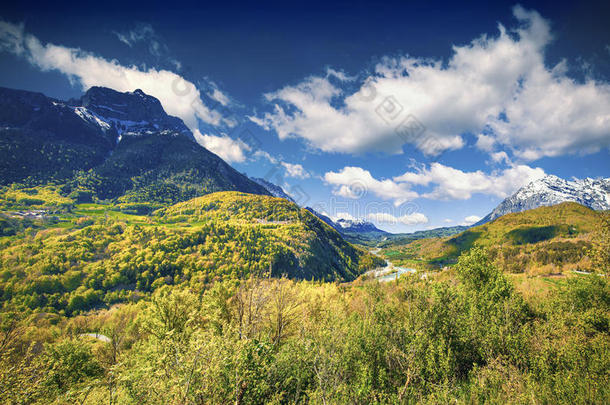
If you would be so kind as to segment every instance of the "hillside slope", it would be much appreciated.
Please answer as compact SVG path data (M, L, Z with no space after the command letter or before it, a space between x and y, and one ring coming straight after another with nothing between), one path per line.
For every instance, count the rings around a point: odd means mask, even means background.
M2 214L3 229L10 231L0 238L0 300L2 304L64 312L69 314L103 305L135 299L164 285L182 285L200 289L217 280L245 278L254 274L306 279L346 281L353 280L364 271L383 264L382 260L345 242L340 235L309 212L284 199L236 192L221 192L193 199L158 211L152 216L129 215L118 211L114 205L88 204L77 205L73 212L38 216L7 211Z
M588 253L600 236L601 232L610 220L608 212L598 212L576 203L567 202L553 206L539 208L518 213L507 214L489 223L473 227L457 235L449 237L424 239L405 244L394 244L384 248L382 254L397 263L430 268L438 268L455 262L460 254L475 246L487 247L496 264L507 271L515 273L542 274L553 274L571 270L592 270Z

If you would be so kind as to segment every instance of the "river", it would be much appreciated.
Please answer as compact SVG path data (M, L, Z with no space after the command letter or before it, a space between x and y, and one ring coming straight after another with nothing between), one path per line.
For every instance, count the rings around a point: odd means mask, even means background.
M416 272L415 269L403 267L395 266L388 260L386 260L386 266L381 268L374 269L367 272L365 274L373 277L381 282L386 282L393 281L397 279L403 274ZM370 251L373 254L377 254L380 250L380 248L376 248Z

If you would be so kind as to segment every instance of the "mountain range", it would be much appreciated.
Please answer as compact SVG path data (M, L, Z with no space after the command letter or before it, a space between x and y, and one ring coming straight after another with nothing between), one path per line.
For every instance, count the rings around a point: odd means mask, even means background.
M574 202L598 211L610 210L610 179L575 179L571 181L565 180L553 175L548 175L522 187L515 193L504 200L490 213L478 222L470 226L473 227L487 223L507 214L520 212L546 206L551 206L566 202ZM461 226L444 227L407 233L393 234L379 229L372 223L362 219L347 219L341 218L334 220L308 207L308 210L339 232L352 242L372 246L385 246L406 243L420 239L436 237L447 237L458 234L468 229L469 226ZM281 187L263 179L252 179L264 187L274 196L294 201Z
M123 93L103 87L92 87L79 98L63 101L48 97L40 93L0 88L0 151L4 159L0 162L0 185L19 183L30 185L44 184L50 181L63 184L63 192L74 197L81 202L118 198L121 204L151 204L150 212L159 204L174 203L218 191L239 191L254 194L269 195L295 201L281 187L261 178L250 178L234 169L220 158L197 143L196 138L181 119L168 115L157 99L139 90ZM596 210L610 210L610 179L577 179L570 181L549 175L525 186L499 204L494 210L473 226L486 223L507 214L567 202L575 202ZM464 231L463 227L451 227L405 234L391 234L364 220L332 219L309 208L317 217L354 242L370 244L385 238L409 240L432 236L447 236Z

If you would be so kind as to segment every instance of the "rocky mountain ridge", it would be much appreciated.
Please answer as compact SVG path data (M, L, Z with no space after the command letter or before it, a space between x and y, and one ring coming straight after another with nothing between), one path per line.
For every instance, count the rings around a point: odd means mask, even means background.
M593 179L591 178L566 180L553 175L548 175L526 185L500 203L497 207L474 226L486 223L506 214L520 212L545 206L551 206L566 202L575 202L598 211L610 210L610 178Z
M48 97L40 93L4 88L0 88L0 154L4 157L0 164L0 185L23 182L34 185L51 182L67 183L68 191L81 190L102 199L117 198L129 194L127 200L134 202L156 201L162 203L173 203L217 191L240 191L255 194L270 195L267 190L233 168L216 155L197 143L192 133L180 119L166 114L159 100L139 90L122 93L108 88L92 87L81 98L63 101Z

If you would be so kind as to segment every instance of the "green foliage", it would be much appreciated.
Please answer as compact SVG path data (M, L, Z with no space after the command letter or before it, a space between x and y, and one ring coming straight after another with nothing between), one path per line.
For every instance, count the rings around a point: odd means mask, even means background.
M598 272L602 274L608 274L610 271L610 212L606 211L602 216L598 234L596 236L593 240L592 248L588 252L593 263L593 268Z
M103 371L102 368L91 352L91 347L81 341L77 341L64 340L54 344L47 345L40 356L36 358L37 365L42 371L41 387L44 391L46 396L51 398L65 393L69 390L73 390L84 385L101 376Z
M43 184L53 181L64 181L72 177L73 173L78 170L88 169L102 162L108 152L107 146L92 144L87 144L57 139L49 139L43 135L39 140L24 131L17 129L2 129L0 133L0 154L3 158L0 162L0 185L6 185L19 182L34 186Z
M515 229L507 233L507 237L513 240L515 244L520 244L537 243L543 241L548 240L556 236L559 232L558 226L545 226L541 227L530 227Z
M472 228L449 238L422 239L401 244L400 240L386 242L382 253L399 265L420 268L437 268L455 264L460 255L476 246L488 247L490 256L496 265L511 273L525 273L529 276L557 274L573 270L595 271L600 272L608 261L604 259L604 252L610 251L608 237L603 235L608 226L605 218L608 214L597 212L575 203L563 203L555 206L539 208L519 213L505 215L489 223Z
M525 301L505 273L524 258L541 263L568 263L585 254L602 270L607 264L607 234L597 225L598 215L571 205L547 209L567 224L556 226L554 238L542 241L556 225L540 218L514 216L438 243L453 254L463 252L453 269L439 274L407 275L395 282L357 281L339 284L320 281L351 281L364 271L383 264L380 259L345 242L338 233L305 210L282 199L234 192L214 193L167 207L173 188L152 188L141 196L160 200L140 202L130 190L118 203L102 202L79 204L61 195L76 190L95 190L98 178L94 172L81 172L74 186L14 187L3 189L0 251L0 395L6 403L212 404L228 403L607 403L610 399L610 287L606 276L588 275L557 279L548 294ZM421 239L409 248L385 251L395 260L418 260L429 242ZM41 199L44 212L54 210L57 220L16 215L12 210L27 210L29 199Z
M180 287L164 287L144 301L63 321L50 338L44 326L8 313L0 331L8 337L1 365L18 364L11 373L0 373L2 395L11 399L27 398L29 403L64 403L68 402L133 404L300 403L607 403L610 398L609 349L610 285L605 277L589 276L571 278L532 307L525 303L500 269L495 267L484 249L476 248L459 258L454 278L425 280L413 275L391 283L368 282L351 286L255 277L240 281L221 281L199 294ZM41 339L48 341L37 354L20 348ZM90 340L81 334L95 334L102 330L108 341Z
M77 205L75 211L61 218L65 227L40 221L39 228L29 233L9 223L4 229L13 236L4 242L0 255L0 300L1 304L73 315L93 308L134 300L165 285L184 285L199 290L221 279L238 279L270 271L273 276L287 275L291 278L350 281L365 271L382 264L381 260L345 242L338 233L308 212L285 200L234 192L225 192L198 198L161 210L149 217L124 214L109 210L117 207L97 204Z

